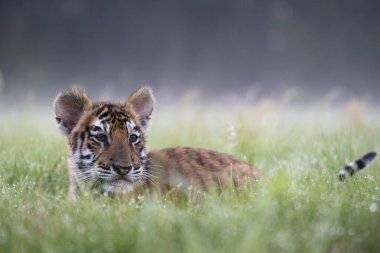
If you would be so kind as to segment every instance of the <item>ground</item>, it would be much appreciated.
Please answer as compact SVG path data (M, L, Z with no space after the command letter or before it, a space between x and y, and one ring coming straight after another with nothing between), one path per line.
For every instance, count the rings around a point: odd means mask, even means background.
M17 110L7 110L0 122L0 252L340 252L377 252L380 246L380 164L377 160L368 168L343 184L338 182L337 173L345 163L379 147L380 139L380 122L365 104L350 102L334 110L323 105L310 108L297 109L285 108L281 104L263 101L257 104L225 109L222 105L214 107L192 107L188 105L178 106L175 110L164 106L154 114L148 138L150 148L174 146L197 146L229 153L254 164L262 170L263 179L238 191L231 187L219 193L212 192L205 195L202 201L192 201L187 198L174 199L169 195L146 194L136 197L112 198L101 196L85 195L78 201L67 200L66 141L55 128L52 114L33 109L21 113Z

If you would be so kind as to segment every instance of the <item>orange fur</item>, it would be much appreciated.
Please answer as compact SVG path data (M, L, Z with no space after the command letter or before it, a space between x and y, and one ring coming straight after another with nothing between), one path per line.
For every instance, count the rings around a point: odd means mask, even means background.
M175 148L169 148L151 151L149 155L149 168L152 168L158 175L159 179L158 181L161 189L169 189L180 186L194 186L200 189L207 189L213 187L224 187L232 183L236 187L240 187L246 182L251 182L255 180L259 177L259 171L252 166L231 156L221 153L199 148L177 147Z

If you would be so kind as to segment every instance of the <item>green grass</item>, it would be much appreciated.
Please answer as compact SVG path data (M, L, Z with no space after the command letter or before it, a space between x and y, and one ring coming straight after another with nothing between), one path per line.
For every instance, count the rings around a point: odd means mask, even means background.
M281 108L263 105L251 108L229 109L228 114L221 108L208 112L196 109L190 110L181 108L170 113L163 108L154 116L148 139L151 148L174 146L197 146L230 153L257 165L263 171L263 179L254 186L248 186L237 193L234 189L225 189L220 195L212 193L206 195L202 201L196 203L185 198L174 201L169 196L143 195L139 197L111 198L99 196L84 196L78 201L68 201L67 196L66 145L64 137L55 129L52 115L42 116L31 111L18 120L15 114L9 113L0 121L0 252L334 252L377 252L380 247L380 167L378 160L369 168L342 184L337 182L337 173L344 163L378 147L380 142L380 121L366 117L361 110L349 107L333 112L322 109L289 112Z

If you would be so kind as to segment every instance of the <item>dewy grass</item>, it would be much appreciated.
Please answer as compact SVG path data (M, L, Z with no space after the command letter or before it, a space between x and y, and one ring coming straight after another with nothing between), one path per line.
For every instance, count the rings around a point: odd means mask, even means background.
M256 110L247 108L220 113L197 111L184 116L183 112L158 113L154 116L148 139L150 148L158 148L170 146L198 146L229 153L253 163L262 170L263 178L253 186L249 185L238 191L231 187L220 192L212 191L195 200L190 197L173 198L169 195L145 194L135 197L111 198L102 196L84 195L77 201L68 201L67 196L66 146L65 139L54 127L53 120L50 116L24 117L20 121L15 117L4 118L0 124L0 252L332 252L377 252L380 247L380 166L378 161L342 184L337 181L337 173L345 163L379 146L380 121L350 114L349 110L338 111L334 113L317 110L311 113L301 112L289 113L281 109Z

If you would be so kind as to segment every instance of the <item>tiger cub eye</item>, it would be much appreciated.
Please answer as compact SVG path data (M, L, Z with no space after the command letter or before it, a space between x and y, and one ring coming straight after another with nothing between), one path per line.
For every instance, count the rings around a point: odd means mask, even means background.
M102 141L100 142L105 142L107 139L106 135L104 134L99 134L95 136L97 140Z
M133 142L137 141L138 137L137 135L133 134L132 133L129 137L129 142L131 143L135 143Z

